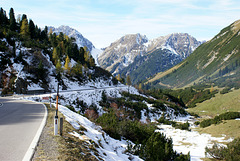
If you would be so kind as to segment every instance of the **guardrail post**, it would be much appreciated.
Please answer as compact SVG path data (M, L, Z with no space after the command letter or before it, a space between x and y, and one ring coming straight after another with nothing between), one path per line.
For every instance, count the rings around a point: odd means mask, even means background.
M63 118L61 116L60 121L60 134L62 137L63 131Z

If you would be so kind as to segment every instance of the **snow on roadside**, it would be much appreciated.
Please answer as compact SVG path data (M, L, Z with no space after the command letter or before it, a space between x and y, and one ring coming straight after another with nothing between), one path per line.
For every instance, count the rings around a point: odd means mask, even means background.
M205 147L209 147L213 145L213 142L229 142L233 140L231 139L227 140L223 140L225 139L224 135L223 137L213 137L209 134L201 134L196 131L192 130L193 131L188 131L184 130L176 129L169 125L158 125L159 130L156 131L164 133L167 137L171 137L173 141L173 149L177 151L179 153L187 154L190 151L191 161L201 161L201 158L205 158Z
M87 140L87 141L91 140L98 144L99 148L96 148L102 158L107 161L125 161L129 160L129 155L125 154L125 152L127 145L127 141L123 140L119 141L112 138L107 134L103 131L102 132L101 127L96 125L90 121L86 118L72 111L65 107L60 105L59 107L59 111L64 115L66 119L75 129L79 129L80 125L86 129L88 131L84 131L85 135L81 135L75 132L71 133L69 133L76 137L77 137L82 140ZM131 157L133 161L138 161L142 160L137 156L131 155Z

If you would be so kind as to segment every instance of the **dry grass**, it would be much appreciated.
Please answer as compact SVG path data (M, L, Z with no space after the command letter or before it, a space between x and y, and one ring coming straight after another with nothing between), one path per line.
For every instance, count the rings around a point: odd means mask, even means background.
M63 135L61 136L54 136L53 132L54 132L53 122L55 114L55 109L53 108L49 108L49 105L47 105L48 109L48 117L46 125L40 139L36 152L35 152L33 160L39 161L42 160L59 160L61 161L66 160L87 161L95 161L100 160L102 159L98 156L97 149L96 151L97 144L96 144L90 140L89 142L87 141L83 141L78 138L77 138L72 135L68 133L70 133L74 131L83 134L85 129L81 128L77 130L73 128L71 124L66 121L64 117L61 113L58 113L59 117L63 117L64 118L63 129Z
M200 128L197 130L201 133L208 133L215 137L221 137L225 135L226 135L226 137L225 139L233 138L237 138L240 137L240 121L238 120L227 120L217 125L212 125L208 127L204 128Z
M195 113L202 117L200 120L206 119L209 118L213 118L218 115L227 112L231 111L234 112L240 112L240 104L239 106L240 100L240 88L239 90L235 90L226 94L219 94L219 92L216 96L209 100L202 102L204 103L197 104L197 107L189 109L188 108L188 112ZM204 128L200 128L197 130L201 133L208 133L216 137L221 137L226 134L226 139L240 137L240 121L238 120L226 120L228 121L224 121L221 123L216 125L212 125L208 127Z
M197 105L195 108L188 109L188 112L195 113L202 117L208 115L206 116L214 117L220 114L231 111L234 112L240 112L240 89L236 90L235 90L226 94L219 94L221 93L216 94L216 96L212 98L211 99L198 104Z

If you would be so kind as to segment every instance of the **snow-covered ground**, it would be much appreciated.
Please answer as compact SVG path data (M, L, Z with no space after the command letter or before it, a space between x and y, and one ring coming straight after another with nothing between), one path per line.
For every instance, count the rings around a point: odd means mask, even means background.
M191 131L182 130L173 128L171 125L159 125L158 128L159 128L158 132L160 132L164 133L167 137L171 137L173 141L173 148L179 153L187 154L190 151L191 161L201 161L201 158L205 158L205 147L211 147L213 144L213 142L226 142L226 143L231 141L234 139L225 140L225 137L213 137L209 134L200 134L200 133L196 131L195 132L193 127Z
M104 112L98 103L101 99L102 92L104 91L108 96L115 97L121 97L120 91L127 91L128 87L123 85L119 87L103 87L98 89L90 87L88 83L86 86L82 87L80 91L70 91L60 92L60 96L66 99L60 101L59 111L65 115L67 121L72 124L72 125L76 130L79 129L80 125L87 129L84 135L81 135L76 132L70 133L80 139L88 140L92 140L99 145L98 151L100 156L105 160L109 161L116 160L128 160L129 155L125 154L124 152L127 146L127 141L125 140L120 141L112 138L103 131L102 132L101 127L97 126L86 118L78 114L73 112L64 106L61 105L68 105L72 103L77 98L83 101L89 105L94 103L98 106L100 114ZM192 125L192 131L188 131L184 130L176 129L169 125L159 125L157 132L163 132L167 137L171 137L173 140L174 149L179 153L188 154L186 153L190 152L191 158L192 161L198 161L205 157L205 147L213 146L213 141L222 142L228 142L232 139L224 140L224 136L220 138L213 137L208 134L201 134L196 131L194 131L194 127ZM26 97L26 95L24 99L35 100L41 100L41 98L50 96L50 94L45 94L41 95ZM175 121L179 121L183 122L189 120L190 116L180 117L174 119ZM153 115L149 114L151 122L152 121L160 117L162 115ZM135 88L131 87L130 92L134 94L139 94ZM144 115L144 111L142 111L142 122L145 122L147 118ZM142 160L136 156L131 156L136 160ZM152 108L151 104L147 104L150 110ZM56 93L52 93L51 96L56 95Z
M125 161L129 160L129 157L131 156L132 160L133 161L138 161L142 160L137 156L131 155L128 155L125 153L127 145L128 144L126 140L122 140L120 141L112 138L101 129L101 127L97 126L86 118L72 111L65 107L60 105L59 107L59 111L64 115L66 119L75 129L79 129L81 125L83 127L88 131L83 132L85 133L84 135L80 135L80 134L76 132L70 133L72 135L79 138L79 139L84 140L90 143L89 140L91 140L98 144L99 148L97 148L97 150L102 158L107 161Z

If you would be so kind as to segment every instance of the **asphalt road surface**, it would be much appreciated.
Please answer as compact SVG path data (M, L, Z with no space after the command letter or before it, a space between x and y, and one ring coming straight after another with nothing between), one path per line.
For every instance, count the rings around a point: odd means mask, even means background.
M40 126L44 117L45 109L43 105L26 101L0 97L0 161L22 161Z

